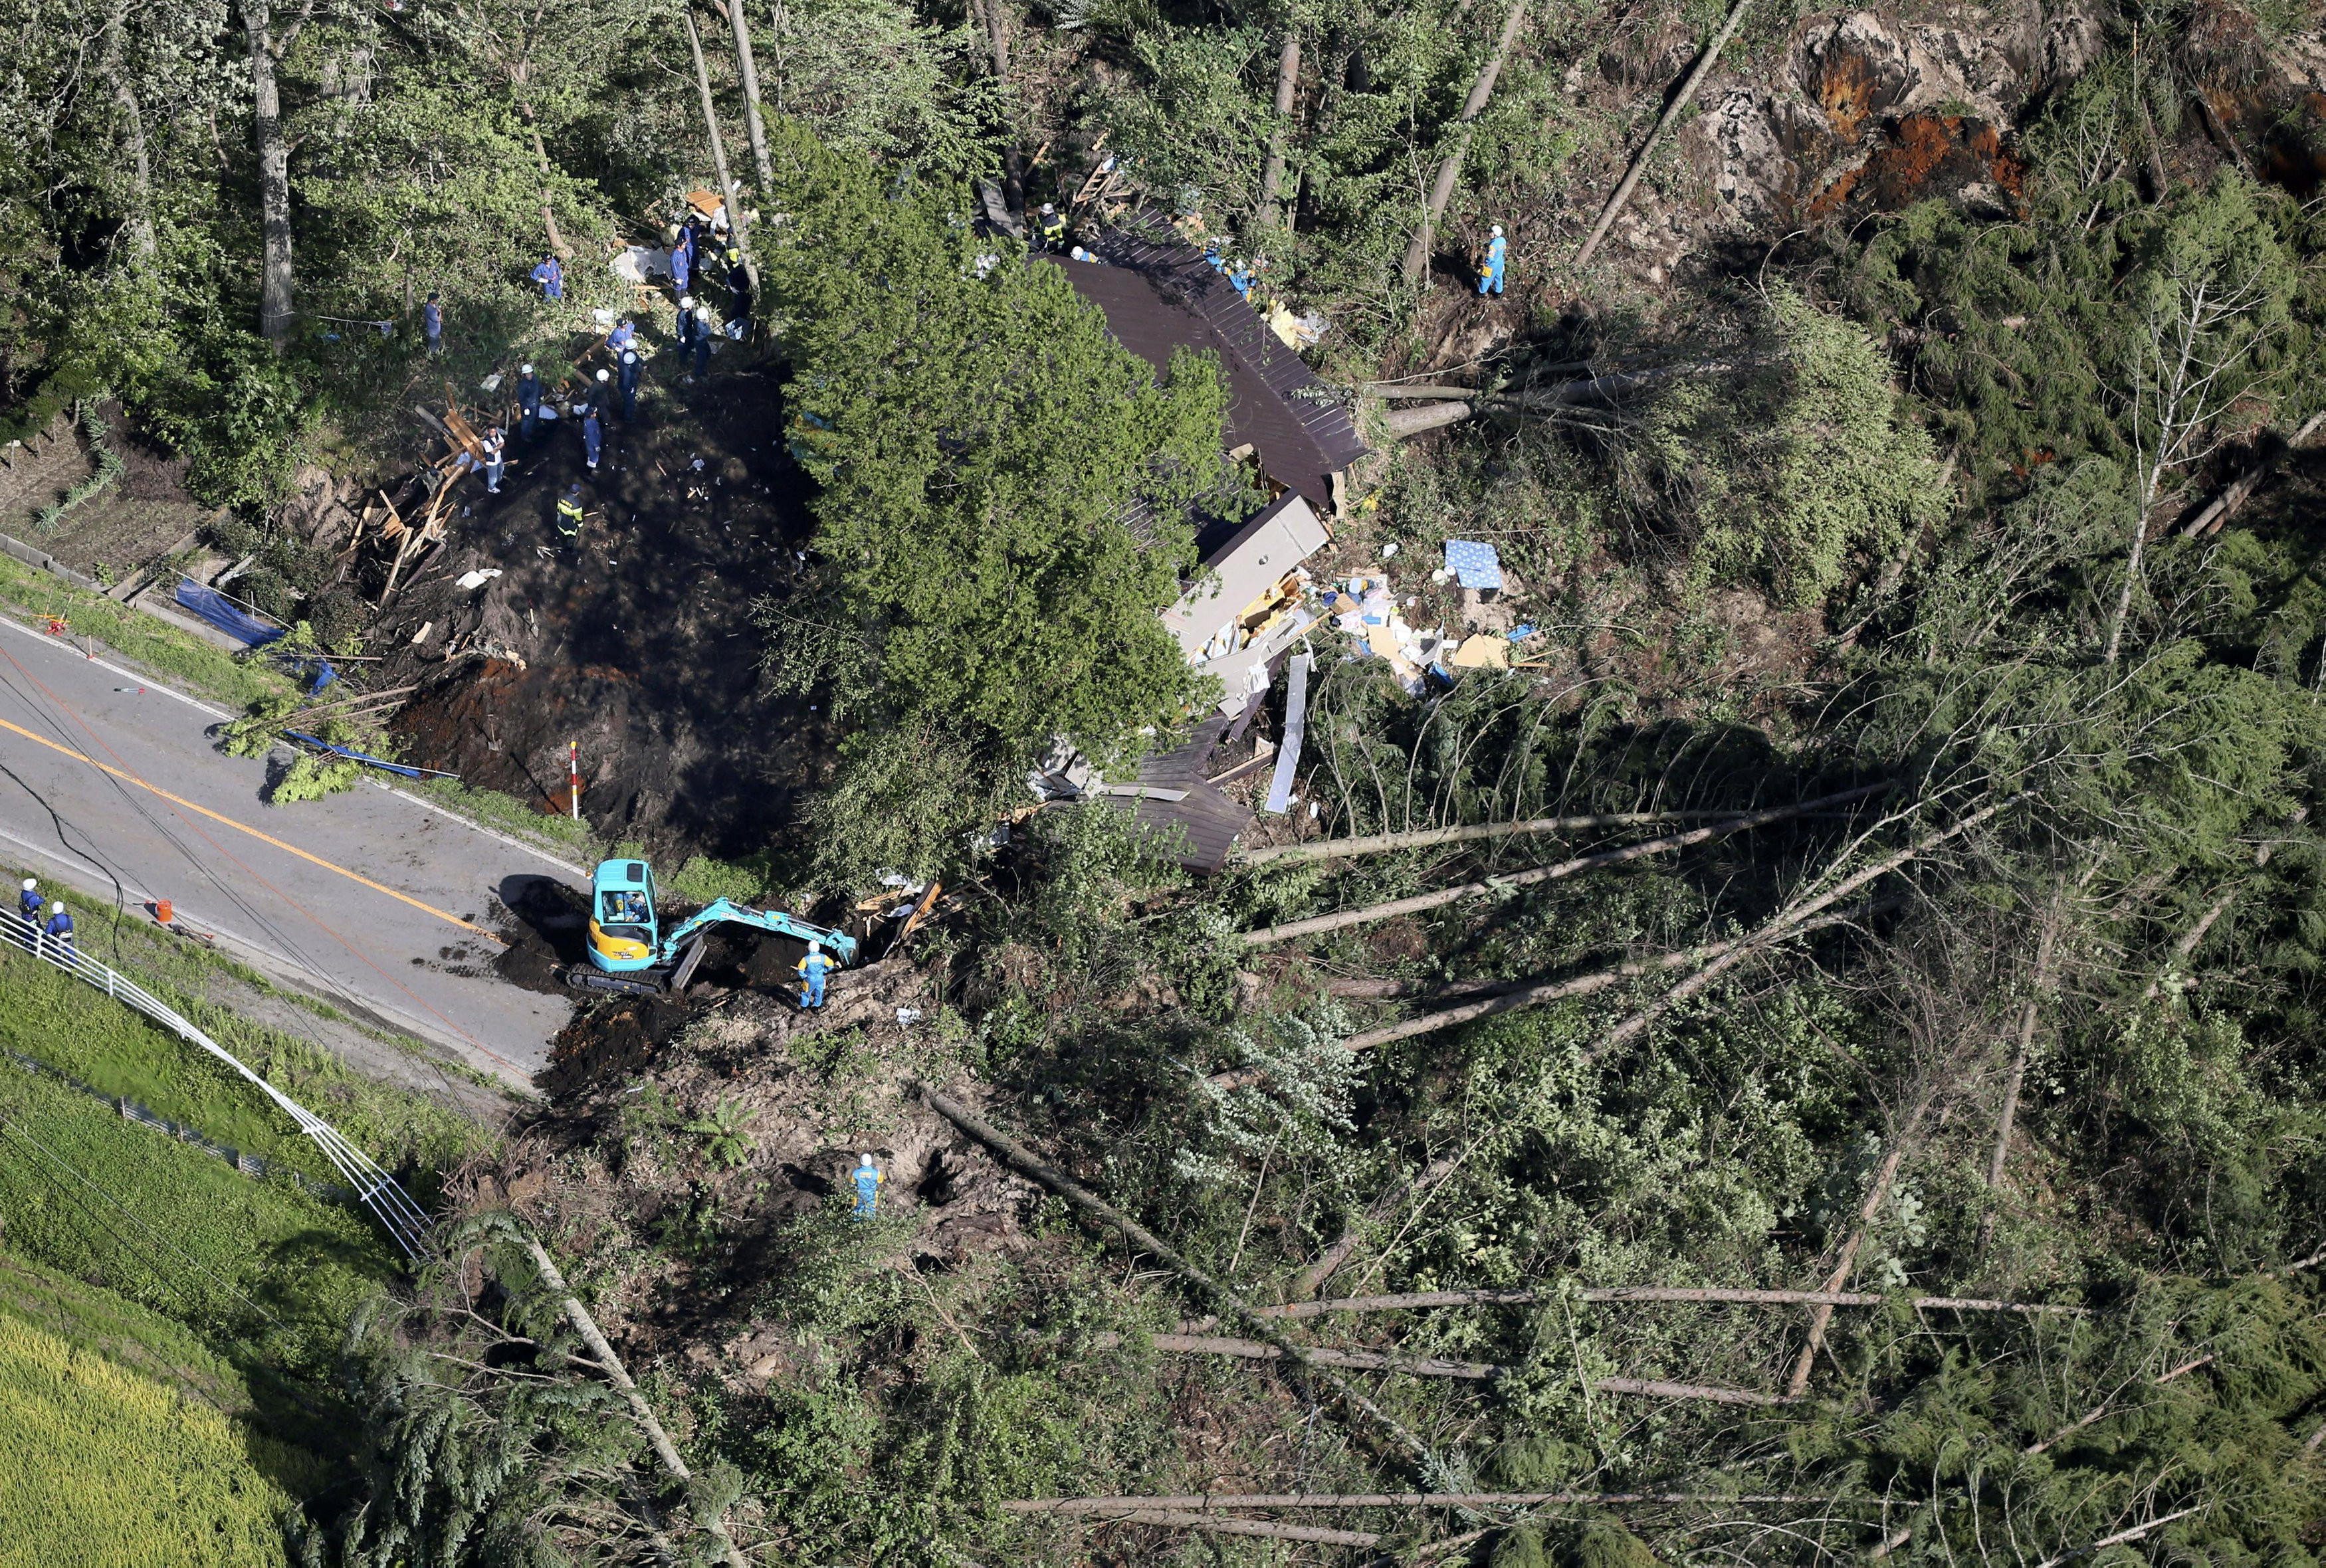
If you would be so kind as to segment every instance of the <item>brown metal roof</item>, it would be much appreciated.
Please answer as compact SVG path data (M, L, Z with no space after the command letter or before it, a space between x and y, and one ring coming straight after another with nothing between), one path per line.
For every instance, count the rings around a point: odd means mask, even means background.
M1087 247L1103 264L1058 261L1079 293L1102 308L1112 335L1163 374L1177 348L1216 353L1227 373L1230 397L1223 435L1228 448L1251 443L1266 473L1327 512L1332 505L1329 477L1367 451L1346 412L1299 357L1279 339L1251 305L1157 214L1143 213L1089 238Z
M1184 799L1177 801L1106 794L1096 798L1130 812L1140 825L1168 841L1179 864L1196 872L1215 873L1223 868L1238 837L1250 825L1253 813L1229 799L1223 791L1204 782L1205 767L1231 720L1217 715L1196 726L1186 743L1170 751L1149 756L1141 762L1135 783L1153 788L1186 792Z

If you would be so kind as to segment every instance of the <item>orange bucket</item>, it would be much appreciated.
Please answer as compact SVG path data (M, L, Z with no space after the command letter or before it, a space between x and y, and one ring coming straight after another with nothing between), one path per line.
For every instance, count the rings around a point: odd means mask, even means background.
M166 926L172 924L173 914L172 901L165 899L157 900L154 907L156 920L161 924Z

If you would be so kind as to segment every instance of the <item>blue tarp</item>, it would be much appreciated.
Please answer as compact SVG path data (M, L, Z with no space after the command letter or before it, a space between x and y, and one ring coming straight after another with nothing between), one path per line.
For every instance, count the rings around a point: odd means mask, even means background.
M328 752L407 777L417 779L431 777L455 777L459 775L393 763L324 741L316 736L286 730L284 734L290 738L307 743Z
M175 596L176 603L254 649L265 646L286 636L288 629L245 608L219 590L181 576ZM321 691L337 679L335 669L322 658L285 658L285 663L294 675L304 678L312 670L315 676L309 694Z
M285 636L287 629L244 609L218 590L182 576L176 590L176 603L251 647L263 646Z

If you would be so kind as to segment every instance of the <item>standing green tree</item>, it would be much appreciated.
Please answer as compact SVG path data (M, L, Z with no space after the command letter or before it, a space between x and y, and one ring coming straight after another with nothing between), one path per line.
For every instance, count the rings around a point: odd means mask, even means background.
M794 447L820 485L817 585L807 598L767 606L776 677L802 687L823 683L859 724L848 750L852 767L893 772L874 755L908 733L924 771L930 734L966 759L964 773L990 783L1008 777L1062 733L1099 756L1134 750L1140 730L1175 723L1191 694L1191 673L1158 617L1194 561L1188 507L1222 483L1223 381L1214 363L1183 354L1164 378L1109 338L1103 320L1051 262L990 253L966 225L967 195L954 186L890 183L860 162L833 154L795 121L777 119L770 140L786 225L765 258L770 297L786 327L795 372L787 393ZM945 823L921 821L910 859L928 865Z

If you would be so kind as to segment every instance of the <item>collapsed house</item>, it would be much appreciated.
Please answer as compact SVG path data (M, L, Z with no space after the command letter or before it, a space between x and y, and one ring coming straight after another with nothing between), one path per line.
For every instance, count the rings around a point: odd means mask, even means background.
M1270 323L1161 214L1144 210L1087 238L1080 259L1056 259L1078 293L1102 310L1112 335L1162 374L1180 348L1215 355L1230 392L1222 434L1229 458L1253 463L1272 500L1243 523L1210 528L1198 535L1199 578L1163 618L1193 666L1220 682L1219 715L1200 724L1186 745L1143 762L1135 783L1106 785L1100 795L1134 812L1140 823L1178 841L1182 864L1205 872L1219 870L1251 815L1203 777L1210 755L1224 736L1242 733L1279 669L1317 618L1306 601L1304 563L1327 544L1348 493L1347 470L1367 451L1346 409ZM1084 788L1053 769L1032 780L1038 793Z

